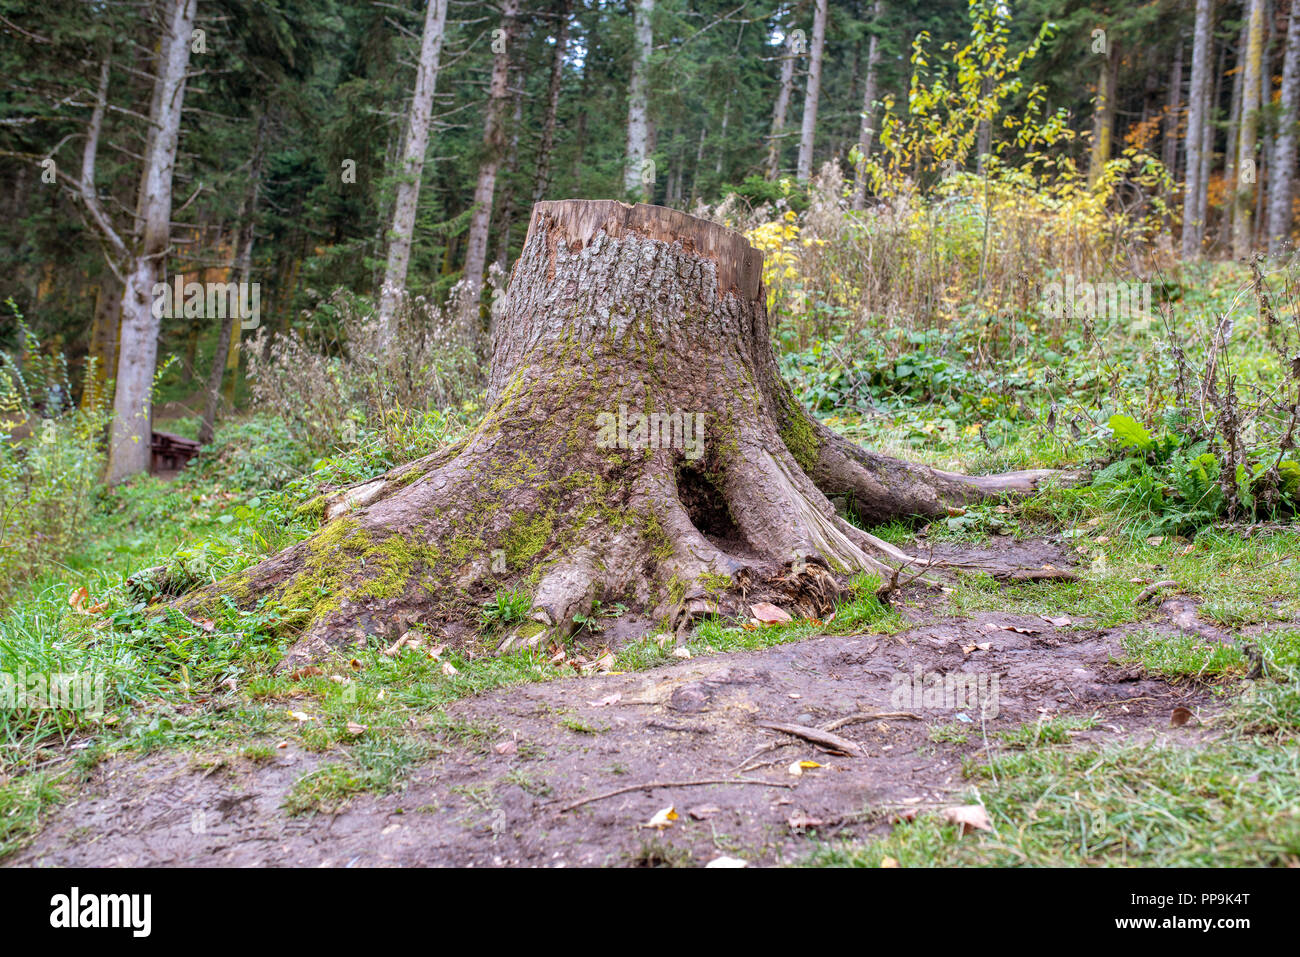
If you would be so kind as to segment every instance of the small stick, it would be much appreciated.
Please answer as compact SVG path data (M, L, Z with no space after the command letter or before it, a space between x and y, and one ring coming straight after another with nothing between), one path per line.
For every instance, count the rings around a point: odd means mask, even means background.
M876 713L859 713L845 717L821 726L821 730L830 732L853 723L881 719L903 719L923 721L922 717L910 712L880 712Z
M781 788L794 788L793 783L763 781L742 778L732 779L708 779L692 781L664 782L651 782L624 787L575 801L561 808L560 814L588 804L633 791L669 788L691 787L709 785L752 785Z
M1178 587L1178 582L1174 580L1164 580L1153 584L1144 589L1135 600L1135 604L1143 604L1149 600L1158 593L1161 589L1169 587Z
M835 750L854 757L862 756L861 748L853 742L834 734L824 731L799 725L759 722L758 727L774 730L800 738L821 746Z

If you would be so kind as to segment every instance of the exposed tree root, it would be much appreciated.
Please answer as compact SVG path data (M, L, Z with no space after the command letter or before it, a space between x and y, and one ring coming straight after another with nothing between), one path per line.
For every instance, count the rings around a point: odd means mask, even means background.
M1030 491L1052 473L1038 471L969 478L875 455L844 440L808 416L776 373L755 251L737 234L667 209L574 201L539 204L498 325L486 417L471 435L446 449L316 502L323 526L312 538L187 601L195 604L222 592L246 604L266 595L292 610L289 624L301 633L286 663L315 658L331 649L424 626L452 640L477 641L479 607L503 587L531 596L529 618L492 642L504 651L565 636L600 603L622 602L674 629L705 613L748 614L748 603L770 596L803 615L829 614L850 575L867 570L896 581L896 568L928 565L839 516L830 499L843 496L857 515L876 521L911 515L936 516L977 498Z

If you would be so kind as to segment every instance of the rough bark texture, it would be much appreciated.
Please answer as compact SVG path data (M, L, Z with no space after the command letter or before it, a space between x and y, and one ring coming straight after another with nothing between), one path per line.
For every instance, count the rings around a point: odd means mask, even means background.
M306 660L369 634L394 635L421 621L449 638L468 640L480 606L500 588L524 589L531 597L530 620L505 637L504 648L565 632L598 601L624 603L672 628L705 611L733 611L761 595L825 613L845 576L860 570L890 571L909 557L840 517L830 499L842 496L857 513L874 519L944 515L947 507L999 492L1031 489L1047 471L970 479L866 452L812 420L780 378L770 341L760 256L740 234L667 208L606 201L539 203L510 283L491 366L487 416L471 435L447 449L315 503L324 525L313 537L191 601L211 600L219 590L245 603L269 594L291 609L302 636L288 660ZM637 414L668 416L666 427L637 430Z

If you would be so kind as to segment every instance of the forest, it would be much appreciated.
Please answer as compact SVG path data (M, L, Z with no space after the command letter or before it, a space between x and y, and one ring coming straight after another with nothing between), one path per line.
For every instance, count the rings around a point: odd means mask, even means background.
M1300 261L1297 254L1300 4L1295 0L204 0L0 0L0 863L7 866L1296 867L1300 862Z

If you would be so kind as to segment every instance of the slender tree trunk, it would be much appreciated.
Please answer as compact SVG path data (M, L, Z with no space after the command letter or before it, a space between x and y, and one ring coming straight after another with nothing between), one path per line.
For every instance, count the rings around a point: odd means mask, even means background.
M1212 151L1212 143L1205 140L1209 107L1209 73L1212 50L1212 0L1197 0L1193 41L1192 67L1189 87L1185 153L1186 159L1183 214L1182 255L1184 259L1191 259L1200 255L1204 229L1203 215L1200 211L1201 196L1208 188L1202 177L1202 152Z
M649 196L644 174L648 157L648 139L649 67L653 44L652 19L655 0L636 0L634 15L634 40L632 70L629 85L626 160L624 179L625 192L649 200Z
M1289 237L1292 223L1293 189L1296 162L1297 124L1300 120L1300 0L1291 0L1286 37L1282 77L1279 125L1271 164L1272 178L1268 213L1269 221L1268 230L1269 250L1271 254L1279 253Z
M810 50L810 59L801 129L800 144L797 163L797 177L803 181L809 180L812 174L816 128L828 7L828 0L816 0L812 42Z
M530 594L529 621L507 633L498 650L566 638L597 601L626 600L632 611L685 628L696 615L744 613L754 600L775 600L808 614L827 613L848 576L865 569L891 578L897 568L924 564L839 517L830 499L848 497L859 514L871 516L945 515L949 506L1032 488L1051 473L1038 471L968 478L870 453L823 427L802 408L779 373L771 342L761 278L763 257L738 232L664 208L599 200L539 204L512 275L492 359L485 419L457 444L326 498L321 505L323 527L311 538L226 581L187 598L184 607L195 608L225 592L246 605L270 595L284 609L300 638L283 665L317 657L357 639L358 627L385 626L398 635L418 620L453 641L482 648L475 630L482 602L506 586Z
M1203 248L1208 226L1209 204L1209 186L1217 138L1217 120L1221 98L1223 73L1226 62L1226 44L1220 44L1218 60L1211 98L1204 111L1204 121L1201 139L1202 146L1201 157L1200 188L1197 204L1196 216L1198 248ZM1211 36L1212 51L1214 41Z
M264 158L267 121L264 110L258 118L255 143L246 190L240 211L232 278L243 285L251 281L255 222ZM221 325L205 391L205 403L198 438L200 444L210 444L213 439L215 422L223 378L233 356L237 373L239 359L237 347L241 329L240 317L234 315L236 309L228 308Z
M866 162L870 153L874 136L874 102L876 97L877 70L880 57L878 33L883 7L881 0L876 0L873 9L873 31L869 41L867 66L858 143L860 158L855 171L855 183L852 204L853 210L861 210L865 207L866 186Z
M1228 249L1232 247L1238 205L1236 191L1239 174L1238 163L1243 96L1244 62L1248 52L1249 32L1248 8L1247 15L1243 20L1234 55L1235 68L1233 72L1233 84L1226 136L1224 175L1227 192L1223 219L1219 229L1219 239ZM1247 8L1250 0L1245 0Z
M535 178L532 198L534 204L543 200L550 185L551 163L560 97L563 81L564 63L568 45L569 29L572 10L572 0L559 0L557 10L559 21L556 32L548 89L548 98L537 157Z
M1181 97L1184 63L1184 43L1180 40L1170 73L1168 99L1165 117L1162 159L1164 165L1173 175L1177 168L1178 132L1182 106Z
M1242 259L1249 255L1251 246L1251 227L1253 207L1253 190L1257 178L1256 157L1256 144L1259 114L1263 36L1263 0L1250 0L1247 43L1245 51L1241 117L1237 157L1238 174L1233 185L1236 209L1233 233L1233 258Z
M773 112L766 167L767 178L771 180L776 178L779 171L779 161L783 134L792 93L796 55L791 48L788 35L784 44L785 52L782 62L778 93Z
M405 288L424 166L447 14L448 0L428 0L415 86L407 119L401 165L388 241L387 261L380 293L379 318L387 337L391 334L398 303Z
M155 134L145 158L140 193L140 240L124 271L121 330L113 421L106 479L112 484L149 469L151 452L152 392L161 319L153 314L154 288L159 281L170 242L173 178L197 0L172 0L167 7L167 35L155 77L154 112L150 119Z
M106 391L115 363L121 303L121 288L111 270L105 269L99 276L95 294L95 304L89 348L89 357L94 360L94 377L88 376L83 384L82 407L113 398Z
M1099 67L1098 86L1094 116L1093 138L1089 166L1089 186L1095 186L1099 181L1105 166L1111 156L1119 56L1117 41L1112 37L1108 37L1108 50Z
M480 298L486 264L489 233L497 178L506 145L505 114L509 92L511 53L519 8L519 0L502 0L502 42L496 47L487 103L483 148L467 240L462 305L461 325L468 342L477 342L481 336Z
M499 223L497 234L497 250L494 260L503 271L507 268L512 230L516 216L515 179L518 171L520 132L523 122L523 98L522 87L524 80L521 71L515 70L517 88L512 93L513 107L510 137L505 159L504 182L501 191Z

